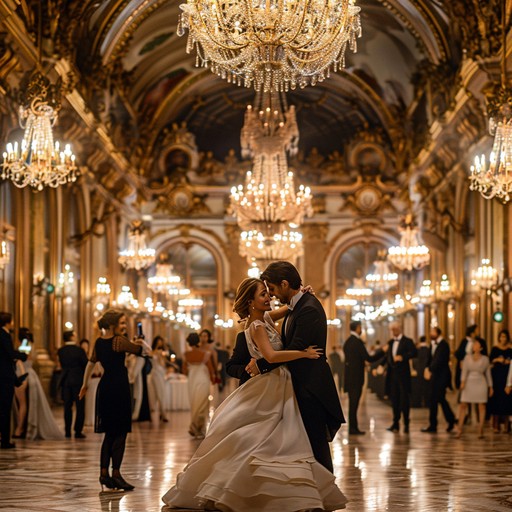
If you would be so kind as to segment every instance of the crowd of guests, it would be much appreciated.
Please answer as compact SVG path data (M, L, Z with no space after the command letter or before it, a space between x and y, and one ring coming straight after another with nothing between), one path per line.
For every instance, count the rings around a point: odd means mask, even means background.
M423 335L417 343L403 334L399 323L394 322L390 325L391 339L381 347L379 342L369 351L361 338L362 328L361 322L355 321L350 324L350 335L340 351L336 346L328 356L333 374L348 395L349 407L349 435L364 435L364 431L359 428L357 413L369 369L373 377L384 375L384 396L390 400L392 407L392 422L388 431L399 432L401 421L404 433L409 433L412 384L415 376L415 405L429 407L429 424L420 430L426 433L438 433L438 411L440 407L445 419L447 432L455 432L457 437L461 437L467 424L472 421L472 415L476 418L479 439L483 437L486 420L490 420L495 433L510 432L510 416L512 412L512 371L511 367L512 349L509 332L503 329L488 355L486 342L480 337L477 324L467 327L466 335L453 354L454 366L449 345L439 327L432 327L428 339ZM453 410L446 396L447 390L454 388L457 393L457 415Z

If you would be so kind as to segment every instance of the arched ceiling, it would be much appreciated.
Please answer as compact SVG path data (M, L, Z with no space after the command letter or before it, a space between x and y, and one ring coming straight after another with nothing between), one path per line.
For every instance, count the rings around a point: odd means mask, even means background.
M80 9L85 18L75 34L76 65L86 79L85 86L95 81L98 89L117 88L121 100L99 94L95 99L99 104L107 103L117 117L129 118L135 130L153 150L162 131L174 122L186 121L189 129L194 134L201 150L214 152L216 158L223 158L231 148L239 149L239 136L245 107L253 99L254 91L226 83L202 68L195 68L195 56L185 52L186 37L177 37L176 29L180 0L111 0L106 2L86 2L87 8ZM347 67L321 84L290 93L287 101L297 106L301 150L308 152L314 147L325 154L344 147L356 133L364 129L379 129L390 144L392 124L397 122L397 113L405 114L415 106L415 92L412 79L418 69L418 63L425 60L436 64L456 61L456 53L450 45L448 18L440 1L359 0L363 31L356 54L347 52Z

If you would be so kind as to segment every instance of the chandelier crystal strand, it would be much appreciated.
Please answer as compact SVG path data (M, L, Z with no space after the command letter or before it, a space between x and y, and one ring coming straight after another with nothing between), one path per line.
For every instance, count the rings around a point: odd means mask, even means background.
M389 265L386 259L386 251L379 251L378 258L374 263L374 272L366 275L366 281L368 286L377 292L385 292L398 284L398 274L390 271Z
M172 294L171 290L177 289L181 280L180 276L173 274L173 266L163 257L156 265L156 271L155 275L148 278L148 288L155 293L165 293Z
M179 15L177 34L182 37L188 29L187 54L196 49L196 66L206 67L223 79L240 86L253 87L258 91L286 91L322 81L329 76L331 69L336 71L345 64L345 53L347 44L353 52L357 51L356 39L361 36L360 9L353 0L189 0L179 6L183 12Z
M491 290L498 282L498 271L491 264L489 259L481 259L481 265L477 269L472 271L472 278L479 287L485 290Z
M19 108L19 115L20 125L24 130L23 142L8 143L3 156L3 162L0 177L11 180L15 186L21 188L30 186L39 191L47 186L55 188L66 183L76 181L78 173L74 155L68 143L62 151L59 141L54 141L52 128L56 122L60 105L60 86L52 86L47 78L39 72L35 72L31 76L25 90L23 90L24 97Z
M128 269L140 270L149 267L155 260L155 250L147 247L145 240L145 233L143 225L140 221L137 221L132 224L128 235L129 241L128 248L120 252L118 260L121 265Z
M401 270L412 271L413 269L418 270L429 264L430 260L430 256L429 249L421 243L418 230L413 223L411 215L407 215L404 226L399 228L401 235L400 244L389 248L387 258L393 265Z

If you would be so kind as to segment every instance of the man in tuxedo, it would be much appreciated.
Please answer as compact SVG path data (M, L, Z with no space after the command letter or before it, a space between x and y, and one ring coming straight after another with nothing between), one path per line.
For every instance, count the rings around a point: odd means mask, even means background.
M23 361L27 360L27 355L15 350L14 349L11 334L13 327L13 318L11 313L5 312L0 312L0 434L1 436L0 449L10 449L15 448L15 444L11 442L11 411L15 385L21 385L22 380L16 376L15 367L15 360L19 359Z
M239 384L241 385L251 378L250 374L247 372L246 368L252 359L248 349L244 330L237 334L235 347L231 356L226 364L226 371L228 375L239 380Z
M447 432L451 432L456 422L454 414L446 399L446 389L451 387L451 372L449 367L450 349L448 343L441 336L442 332L439 327L433 327L430 332L431 340L431 354L428 366L425 370L425 379L432 381L429 426L422 429L422 432L433 433L437 433L437 420L438 404L441 405L445 418L448 424Z
M344 390L348 393L349 401L349 435L364 435L366 431L361 431L358 426L357 412L364 382L365 372L365 362L375 362L384 357L385 353L384 349L378 349L373 356L369 354L361 338L362 329L362 325L360 321L352 321L350 324L350 335L343 347L345 358Z
M270 264L260 276L267 284L270 295L278 298L281 303L288 305L289 310L283 321L281 336L285 350L305 350L309 345L314 345L323 350L323 354L319 359L311 360L301 359L286 363L291 375L298 405L306 432L310 441L313 453L317 461L332 472L333 467L329 445L344 420L339 398L331 371L325 355L327 331L327 322L325 313L319 300L312 294L301 292L301 278L297 270L290 262L278 261ZM251 376L260 373L265 373L276 367L261 358L257 362L252 358L246 369Z
M399 423L401 415L403 416L404 429L404 433L409 433L410 402L411 384L411 374L409 361L417 355L417 350L413 340L403 335L401 326L398 322L394 322L389 326L393 337L389 340L386 361L387 370L386 377L386 393L391 399L393 411L393 423L387 430L394 432L399 432Z
M58 355L62 371L61 383L64 406L65 434L67 438L71 437L73 413L73 404L75 404L76 412L74 426L75 438L86 438L82 432L85 416L85 401L79 399L79 394L82 384L85 370L88 361L86 353L81 347L76 344L76 336L74 331L67 331L63 333L64 346L58 349Z

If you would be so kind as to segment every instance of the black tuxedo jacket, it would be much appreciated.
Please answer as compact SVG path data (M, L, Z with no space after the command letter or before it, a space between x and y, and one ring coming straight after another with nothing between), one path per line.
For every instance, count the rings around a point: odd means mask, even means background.
M410 393L411 387L411 377L409 361L417 356L417 350L413 340L403 335L402 335L399 341L396 355L402 356L403 360L397 362L393 361L393 355L392 346L394 342L394 339L389 340L388 345L388 350L386 356L386 363L387 367L386 382L387 394L389 395L390 386L392 379L398 379Z
M250 362L251 356L248 349L244 330L237 334L235 347L234 348L233 353L226 364L226 370L227 374L240 380L240 385L246 382L250 377L245 369L246 365Z
M312 395L320 402L327 413L327 422L326 426L329 440L333 439L337 431L345 420L343 415L337 390L325 353L326 349L327 323L325 312L319 300L313 294L305 293L299 300L292 311L288 312L283 323L285 332L280 333L285 350L304 350L311 345L315 345L323 350L322 356L318 359L310 359L304 358L286 363L291 374L296 397L300 407L302 402L306 403L311 400ZM257 363L261 373L265 373L280 365L269 363L261 358Z
M345 365L344 388L345 392L353 392L361 388L364 384L365 366L365 362L375 362L384 357L384 351L380 348L373 356L369 354L362 340L355 335L351 335L345 342L343 348L345 356Z
M451 373L449 365L450 355L450 349L448 343L443 338L437 343L437 347L433 356L431 351L428 366L432 374L432 378L431 379L433 386L452 388L451 381Z
M86 353L83 349L76 345L65 345L58 349L58 355L62 370L62 374L60 382L61 386L80 387L82 384L84 373L88 360Z
M27 355L14 349L11 335L3 328L0 328L0 380L5 383L9 383L13 385L16 379L15 364L15 360L19 360L26 361Z

